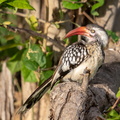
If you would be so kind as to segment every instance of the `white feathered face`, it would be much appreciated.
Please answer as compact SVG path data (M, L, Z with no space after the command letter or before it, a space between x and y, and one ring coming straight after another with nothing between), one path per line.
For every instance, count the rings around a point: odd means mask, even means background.
M104 47L106 47L108 43L108 36L105 30L101 27L95 24L88 24L86 27L89 31L90 36L94 39L95 39L96 42L96 40Z
M97 41L102 45L100 46L106 47L108 43L108 36L105 30L101 27L95 24L88 24L87 26L83 27L79 27L69 32L65 37L65 38L75 35L82 35L82 38L86 41L84 42L90 43L96 41Z

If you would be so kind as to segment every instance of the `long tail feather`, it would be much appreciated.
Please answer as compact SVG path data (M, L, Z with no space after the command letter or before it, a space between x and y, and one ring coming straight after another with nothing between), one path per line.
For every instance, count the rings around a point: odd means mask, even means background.
M22 106L18 111L17 113L19 114L23 114L27 112L36 102L40 100L43 95L50 89L52 79L50 78L48 79L35 90L25 102Z

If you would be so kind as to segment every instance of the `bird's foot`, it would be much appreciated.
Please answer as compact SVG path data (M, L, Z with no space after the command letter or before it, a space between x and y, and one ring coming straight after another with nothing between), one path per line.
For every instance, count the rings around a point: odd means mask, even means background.
M86 67L87 68L85 68L83 73L86 74L90 75L91 74L91 70Z

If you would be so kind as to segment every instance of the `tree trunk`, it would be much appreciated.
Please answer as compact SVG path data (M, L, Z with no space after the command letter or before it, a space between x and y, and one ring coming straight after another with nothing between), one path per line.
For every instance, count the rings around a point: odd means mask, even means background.
M12 116L14 111L14 105L13 101L14 103L13 94L13 88L12 90L13 86L12 81L12 76L9 70L6 65L6 60L4 63L3 61L2 68L2 72L0 74L0 120L12 120Z

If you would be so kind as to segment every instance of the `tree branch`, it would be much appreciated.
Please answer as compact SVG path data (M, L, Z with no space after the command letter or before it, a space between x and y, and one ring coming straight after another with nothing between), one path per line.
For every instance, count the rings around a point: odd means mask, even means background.
M56 39L53 39L49 37L48 36L41 33L38 33L34 31L22 28L15 27L8 25L0 25L0 27L2 27L6 28L11 31L16 32L24 33L29 34L32 36L36 37L40 37L44 38L49 41L51 42L61 50L63 51L65 47L64 46L61 42Z

